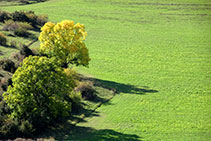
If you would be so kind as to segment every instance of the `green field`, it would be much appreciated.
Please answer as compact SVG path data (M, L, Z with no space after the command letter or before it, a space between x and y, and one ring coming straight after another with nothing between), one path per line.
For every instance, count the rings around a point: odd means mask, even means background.
M198 141L207 141L211 139L211 32L211 0L101 0L51 0L47 2L22 6L8 6L0 7L0 9L9 11L22 10L31 10L36 12L36 14L47 14L50 21L57 22L67 19L84 24L88 33L86 44L89 49L91 60L89 68L78 68L79 72L83 73L96 78L104 84L114 88L119 92L109 103L103 105L96 110L97 114L88 118L83 122L79 123L77 127L67 126L66 130L59 130L43 137L49 138L51 137L60 140L141 140L157 141L159 140ZM34 47L40 45L37 42Z

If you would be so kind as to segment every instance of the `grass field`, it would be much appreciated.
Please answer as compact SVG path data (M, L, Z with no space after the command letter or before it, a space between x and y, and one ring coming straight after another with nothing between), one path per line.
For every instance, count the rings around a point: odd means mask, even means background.
M89 69L79 68L78 71L96 78L106 85L114 87L119 93L107 104L102 105L97 111L98 115L85 119L86 121L79 123L77 127L68 126L66 131L56 132L46 137L52 137L56 139L99 140L162 140L207 141L211 139L211 64L211 2L206 0L110 0L52 0L42 3L24 6L0 7L0 9L9 11L20 10L32 10L39 14L47 14L50 21L56 22L67 19L85 24L88 34L86 44L89 49L91 60Z

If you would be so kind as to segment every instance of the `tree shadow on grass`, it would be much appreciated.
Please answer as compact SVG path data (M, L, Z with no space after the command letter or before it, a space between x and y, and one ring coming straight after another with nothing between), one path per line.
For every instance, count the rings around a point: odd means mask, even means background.
M1 45L6 48L16 49L18 48L10 45ZM0 52L0 54L1 54L1 53Z
M120 93L137 94L144 95L142 94L151 93L156 93L159 91L148 88L150 87L145 86L139 87L134 85L128 84L118 83L113 81L103 80L95 78L85 77L81 75L80 74L80 79L83 80L92 81L94 82L94 86L96 86L106 88L114 91L114 92L119 94Z
M58 127L54 132L50 132L46 133L45 131L45 135L38 137L41 138L53 138L56 140L74 140L81 141L79 140L94 141L103 141L101 140L110 141L134 141L141 140L141 137L138 136L134 134L126 134L115 131L111 129L105 129L97 130L93 128L89 127L75 126L67 123L66 125L65 123L65 128L62 128L62 127L58 129Z
M70 119L64 120L62 124L59 124L59 126L55 126L45 131L42 135L38 136L38 140L40 138L45 138L50 139L48 138L53 138L56 140L74 140L99 141L103 140L107 141L134 141L141 140L141 137L138 136L134 134L126 134L115 131L111 129L99 129L99 130L89 127L77 126L78 124L77 123L84 122L88 122L83 118L77 117L77 113L76 112L74 117L74 113ZM87 77L80 75L79 79L82 81L92 81L95 87L101 87L107 89L109 89L115 91L115 93L120 93L137 94L142 95L148 93L155 93L159 91L155 90L154 90L144 86L140 88L133 85L128 84L124 84L111 81L104 80L93 78ZM94 110L80 109L79 111L79 115L82 113L80 112L84 113L84 117L89 117L98 116L100 115L98 111ZM104 104L109 104L109 100L100 99L96 99L97 102L101 101ZM77 124L72 124L73 119L74 121L75 119L76 123Z
M76 124L82 122L88 122L83 118L90 117L94 117L99 116L99 112L98 112L94 109L88 109L81 107L80 106L78 111L72 111L72 115L66 119L66 121L71 120L69 121L74 121L75 123L73 124Z

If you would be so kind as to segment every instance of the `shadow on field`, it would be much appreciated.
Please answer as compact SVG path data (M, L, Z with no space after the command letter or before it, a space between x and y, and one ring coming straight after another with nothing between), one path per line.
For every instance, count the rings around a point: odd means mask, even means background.
M93 81L95 86L97 86L113 90L114 92L119 94L120 93L137 94L144 95L142 94L151 93L156 93L159 91L151 89L150 88L146 86L141 86L144 88L140 88L134 85L119 83L112 81L98 79L94 78L86 77L82 76L82 79L85 80L89 81Z
M56 129L54 132L48 133L45 132L45 135L40 137L41 138L53 138L56 140L76 140L97 141L101 140L116 141L123 141L121 140L128 141L134 141L141 140L141 137L138 136L133 134L125 134L109 129L97 130L93 128L87 127L78 126L74 126L70 124L65 124L65 128Z
M77 111L70 117L57 125L53 126L53 128L47 129L41 134L38 134L38 138L36 139L49 139L51 138L57 140L76 140L81 141L79 140L96 141L100 140L117 141L134 141L141 140L141 137L138 136L134 134L126 134L115 131L111 129L99 129L99 130L89 127L78 126L78 123L87 122L85 119L87 117L100 116L100 114L96 109L92 110L84 109L81 107L82 108L78 109L78 114ZM149 87L137 88L136 86L125 84L110 81L102 80L94 78L91 78L80 75L80 80L85 81L92 81L95 87L102 87L106 89L110 89L116 93L120 93L139 94L154 93L158 92L158 91L147 88ZM95 101L99 101L103 104L109 104L109 99L106 100L102 99L98 99ZM79 117L81 113L85 114L83 118ZM75 120L75 123L71 122Z

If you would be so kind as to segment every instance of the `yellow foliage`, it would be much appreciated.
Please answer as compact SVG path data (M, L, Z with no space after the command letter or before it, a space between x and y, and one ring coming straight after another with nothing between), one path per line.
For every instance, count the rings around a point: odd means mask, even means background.
M66 63L68 64L69 63L79 65L88 66L88 63L90 60L89 56L88 51L84 42L86 38L87 34L84 25L79 23L75 24L74 23L73 21L65 20L61 22L56 24L55 24L51 22L46 23L41 29L41 31L39 39L41 43L40 48L41 53L47 54L50 57L55 57L64 64Z

